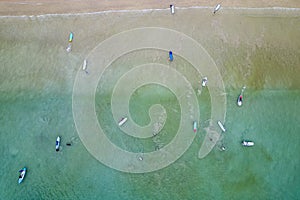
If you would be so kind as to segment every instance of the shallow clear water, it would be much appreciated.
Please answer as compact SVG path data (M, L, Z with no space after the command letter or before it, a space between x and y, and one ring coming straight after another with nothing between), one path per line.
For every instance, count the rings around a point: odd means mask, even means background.
M265 12L225 10L214 17L209 10L180 10L173 16L164 11L145 13L107 14L91 16L63 17L50 17L31 19L0 19L0 71L0 116L1 166L0 193L1 199L179 199L300 199L300 194L298 188L300 184L299 133L300 81L299 35L300 30L299 13L269 11ZM198 97L200 112L200 128L193 143L180 159L166 168L154 172L142 174L134 174L119 172L102 164L91 156L79 139L75 126L72 113L72 93L74 79L83 59L97 44L115 33L141 26L155 26L171 28L189 35L203 45L217 65L221 73L225 84L227 100L226 127L228 131L223 136L221 141L228 150L221 152L218 144L208 156L203 159L198 159L198 152L205 135L204 127L208 125L210 114L210 92L204 89ZM166 88L161 88L156 85L150 85L135 91L130 103L131 114L136 117L136 122L142 125L148 121L146 105L158 102L170 107L171 120L166 125L165 130L175 129L179 116L171 112L179 109L175 96ZM139 63L148 62L168 63L161 50L143 50L123 56L111 65L110 70L122 66L123 70ZM132 151L151 151L157 141L152 139L140 140L126 136L120 137L107 133L108 137L123 148ZM182 58L176 58L183 68L176 69L186 76L197 93L199 78L192 66ZM101 99L101 91L98 86L95 105L97 112L109 112L110 93L106 93L105 99ZM107 84L107 91L112 87L109 83L117 80L122 71L111 71L105 74L103 81ZM69 31L74 31L73 51L68 55L65 50ZM17 184L18 170L24 166L28 167L28 173L22 185ZM240 109L236 105L236 99L243 85L247 86L244 95L244 104ZM244 148L239 144L242 139L255 140L255 148ZM62 143L60 152L55 152L54 148L56 136L61 135ZM160 139L164 144L171 140L170 135L163 135ZM111 117L107 119L99 119L100 124L112 121ZM66 146L66 142L71 142L72 146ZM101 101L108 103L102 107ZM113 124L114 129L119 129Z

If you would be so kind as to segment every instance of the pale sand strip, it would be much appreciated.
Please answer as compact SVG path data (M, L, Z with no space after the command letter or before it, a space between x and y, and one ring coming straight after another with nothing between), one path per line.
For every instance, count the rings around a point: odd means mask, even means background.
M170 4L174 4L178 7L205 6L213 7L219 3L221 3L223 7L249 7L253 8L270 7L300 8L300 0L182 0L178 1L174 0L172 1L150 0L106 0L108 1L100 0L0 0L0 15L3 16L12 15L10 16L21 15L31 15L50 14L73 13L77 13L96 12L110 10L126 10L149 9L159 9L168 8Z

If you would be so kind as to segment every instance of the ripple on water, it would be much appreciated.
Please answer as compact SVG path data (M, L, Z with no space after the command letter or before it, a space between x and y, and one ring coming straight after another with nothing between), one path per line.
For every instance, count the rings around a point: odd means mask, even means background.
M14 158L19 152L19 151L16 147L12 146L10 146L9 148L9 152Z
M46 116L41 116L40 118L39 116L39 121L42 123L49 124L50 120L50 118Z

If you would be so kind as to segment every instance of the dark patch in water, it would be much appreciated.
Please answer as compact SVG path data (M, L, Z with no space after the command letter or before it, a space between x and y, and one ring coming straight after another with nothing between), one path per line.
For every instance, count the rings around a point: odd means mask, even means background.
M237 190L237 191L242 190L246 190L247 188L249 189L254 186L258 184L259 182L257 180L256 176L252 173L248 171L244 173L248 173L248 175L244 176L243 175L243 179L239 181L236 184L235 182L235 186Z
M261 153L262 151L262 154L265 159L266 160L270 162L274 161L273 160L272 155L269 153L268 152L266 149L262 148Z

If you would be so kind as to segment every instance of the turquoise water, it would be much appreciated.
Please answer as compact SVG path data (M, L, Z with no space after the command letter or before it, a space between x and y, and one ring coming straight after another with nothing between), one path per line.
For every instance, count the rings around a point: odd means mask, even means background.
M112 14L83 17L57 17L41 19L1 19L0 28L0 60L1 64L0 85L0 116L1 166L0 193L1 199L190 199L299 199L300 171L299 112L300 102L299 15L273 14L266 17L262 14L242 14L229 11L221 16L213 18L208 11L189 10L179 12L176 19L168 19L169 13L154 12L143 14ZM188 34L203 45L219 67L225 84L227 100L226 126L227 130L221 141L226 147L227 151L221 152L217 146L208 156L200 160L197 155L205 134L203 128L208 125L210 113L210 98L208 90L203 90L198 97L200 109L200 128L193 143L179 160L165 168L154 172L142 174L134 174L119 172L104 165L92 157L81 142L77 133L72 114L72 88L75 77L84 57L96 45L93 40L100 41L120 31L145 25L168 27ZM142 125L148 122L146 106L155 103L165 104L170 118L163 131L175 129L180 116L176 114L179 106L174 95L166 88L156 85L148 85L137 90L132 96L130 104L131 114L136 118L136 122ZM124 55L111 65L110 70L122 66L123 70L144 62L168 63L161 50L144 50ZM108 133L108 137L116 144L129 151L152 151L157 141L150 139L140 140L124 135L120 137ZM107 84L104 91L98 87L95 105L100 124L110 123L112 118L102 119L100 112L109 112L109 91L113 85ZM188 78L197 93L198 76L192 66L185 59L178 58L182 68L176 69ZM69 55L64 50L70 29L75 32L73 50ZM236 99L243 85L247 86L244 95L244 104L240 109L235 105ZM17 184L18 170L25 166L29 169L27 175L21 186ZM122 71L117 70L106 73L99 83L118 78ZM239 144L242 139L255 140L255 148L244 148ZM61 151L55 152L55 140L58 134L62 139ZM160 141L162 146L171 140L172 134L162 134ZM193 25L187 23L194 18L200 19ZM89 26L89 33L81 29L83 25ZM66 146L66 142L71 142L73 146ZM240 31L240 40L235 40ZM108 103L102 107L101 101ZM252 38L257 38L252 44ZM205 25L207 29L200 29Z

